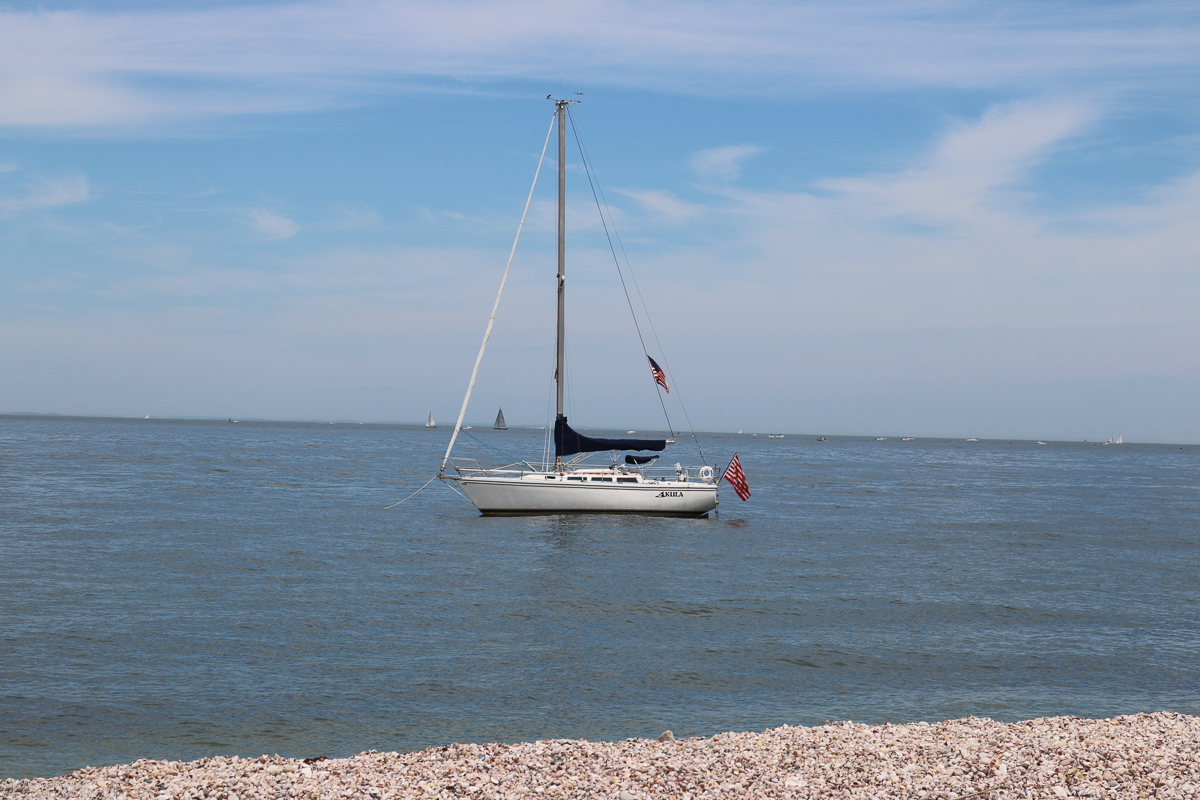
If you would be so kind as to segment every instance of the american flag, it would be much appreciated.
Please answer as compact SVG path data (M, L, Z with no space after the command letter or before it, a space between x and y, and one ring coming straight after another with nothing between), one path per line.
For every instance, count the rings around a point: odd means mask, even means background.
M657 364L653 358L647 355L652 371L656 383L669 393L669 389L665 374L661 367Z
M751 495L749 487L736 452L724 473L723 477L732 484L736 493L742 501L746 501Z

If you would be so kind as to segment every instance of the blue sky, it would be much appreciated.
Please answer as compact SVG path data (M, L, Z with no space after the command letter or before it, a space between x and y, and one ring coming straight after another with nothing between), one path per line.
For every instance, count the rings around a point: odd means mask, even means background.
M698 429L877 435L1200 441L1200 9L1193 3L776 3L317 2L301 3L7 3L0 16L0 410L87 414L415 421L456 415L553 109L544 96L585 93L574 112L662 341L662 355ZM661 417L577 157L570 157L569 281L572 417L580 426L652 429ZM485 422L502 405L511 424L544 424L553 362L553 179L542 177L468 419Z

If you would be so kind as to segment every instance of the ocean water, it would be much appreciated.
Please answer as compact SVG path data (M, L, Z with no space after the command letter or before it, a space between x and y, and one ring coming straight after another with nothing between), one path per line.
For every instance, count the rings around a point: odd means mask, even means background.
M703 520L608 517L485 518L437 482L403 505L384 511L433 475L450 431L375 425L91 419L0 416L0 777L47 775L145 757L187 759L213 754L343 756L367 749L407 750L460 741L691 735L850 719L873 723L981 716L1011 720L1063 714L1095 717L1158 709L1200 714L1200 448L1163 445L953 441L709 435L701 439L714 463L739 450L754 496L744 504L723 488L719 516ZM460 453L489 455L481 441L514 456L538 458L543 432L472 430Z

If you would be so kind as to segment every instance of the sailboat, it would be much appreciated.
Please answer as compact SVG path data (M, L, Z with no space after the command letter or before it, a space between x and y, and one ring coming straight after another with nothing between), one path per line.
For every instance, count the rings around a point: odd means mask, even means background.
M571 427L564 412L566 315L565 302L566 117L568 105L578 100L556 100L554 120L546 139L558 127L558 247L556 366L555 374L556 414L552 430L554 458L550 463L548 453L539 466L523 461L496 468L482 467L477 460L451 457L500 301L498 294L453 435L437 476L456 483L483 515L522 515L588 513L618 513L701 518L717 507L718 477L711 466L686 467L678 463L666 468L655 465L661 454L674 439L605 438L582 435ZM656 383L666 388L666 378L651 357ZM610 457L588 463L589 454L610 453ZM512 253L500 288L501 295L512 261ZM625 451L640 451L650 455L619 455ZM446 473L447 465L453 466L453 474Z
M1119 434L1102 443L1104 445L1123 444L1123 440L1122 435Z
M508 426L506 424L502 408L498 412L493 428L496 430L507 430Z
M426 428L436 428L437 426L435 422L431 411L428 417L428 419L425 425Z

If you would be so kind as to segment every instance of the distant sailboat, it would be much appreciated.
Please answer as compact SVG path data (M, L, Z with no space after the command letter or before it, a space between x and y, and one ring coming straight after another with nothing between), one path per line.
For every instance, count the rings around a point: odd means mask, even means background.
M435 422L431 411L428 418L428 419L425 425L426 428L436 428L437 426Z
M1110 440L1102 443L1104 445L1123 444L1123 440L1122 435L1119 434L1114 437L1110 437Z
M493 428L496 430L507 430L508 428L505 421L502 408L498 412Z

